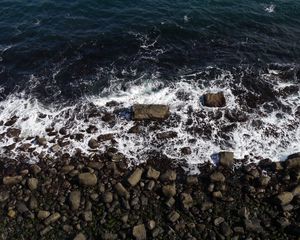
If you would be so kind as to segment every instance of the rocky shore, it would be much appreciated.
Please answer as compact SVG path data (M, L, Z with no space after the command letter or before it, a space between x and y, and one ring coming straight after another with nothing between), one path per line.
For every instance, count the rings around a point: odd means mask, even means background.
M33 164L28 162L28 158L11 157L7 154L0 157L0 206L0 239L73 239L77 240L98 239L112 240L117 239L287 239L300 239L300 153L291 154L285 162L273 162L269 159L263 159L258 163L251 162L251 159L236 159L233 152L225 151L216 154L217 163L213 164L207 159L204 163L196 165L197 175L186 171L187 167L185 162L172 159L157 151L149 152L144 162L138 165L132 164L127 157L114 147L113 135L103 134L95 138L90 138L87 144L90 151L84 152L77 148L72 154L63 151L68 138L80 138L81 135L68 135L66 129L47 129L48 134L57 140L51 142L42 137L36 136L33 143L25 145L19 139L21 130L13 125L18 120L13 118L1 124L7 127L1 137L14 139L13 147L5 149L9 152L13 150L34 155L34 146L47 147L52 154L35 154L39 161ZM132 118L136 121L162 121L170 116L169 107L162 105L134 105ZM211 107L221 107L225 105L224 95L204 96L204 102ZM176 137L176 132L166 131L157 135L157 139L168 139ZM107 113L102 116L103 121L112 122L115 115ZM182 155L189 155L191 150L188 145L181 150ZM90 126L85 132L90 133L97 131L97 126ZM136 135L139 130L139 124L129 130ZM99 150L106 140L105 150ZM55 136L64 136L56 139Z

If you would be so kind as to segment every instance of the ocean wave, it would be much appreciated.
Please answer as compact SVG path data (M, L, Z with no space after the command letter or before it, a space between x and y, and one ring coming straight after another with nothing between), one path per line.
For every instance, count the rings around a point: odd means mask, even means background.
M118 82L114 82L99 95L87 96L74 105L66 107L43 105L35 98L26 97L22 94L12 95L0 103L0 118L3 122L0 128L0 149L2 156L14 156L21 155L31 161L37 161L40 153L53 155L58 153L51 151L51 147L62 141L69 142L61 151L73 153L77 148L84 152L89 152L88 141L104 134L111 134L112 139L102 142L99 151L103 151L112 146L127 157L132 164L146 161L145 156L152 151L156 151L179 161L186 161L191 168L195 164L212 160L211 155L221 150L231 150L235 152L235 158L242 158L247 157L255 161L265 157L275 161L282 160L289 154L300 150L300 125L299 121L300 111L300 93L298 80L284 75L294 67L289 66L273 65L259 76L265 82L256 82L256 90L252 85L251 81L245 83L230 71L215 69L218 73L213 77L209 68L205 71L195 72L181 76L181 80L170 83L162 82L158 79L127 84L126 90ZM125 117L123 113L130 111L130 107L135 103L156 104L166 104L170 106L171 115L169 119L164 122L137 123ZM223 108L207 108L201 104L200 97L207 92L220 92L224 92L228 104ZM21 130L20 138L15 139L8 137L6 133L9 127L4 123L17 116L13 127ZM23 152L16 149L28 142L35 149L31 152ZM47 148L37 145L36 136L45 137L48 142ZM158 138L159 133L174 132L177 136L164 139ZM190 147L191 154L182 156L182 148ZM69 137L62 136L59 132L61 128L66 128ZM140 128L139 134L130 133L130 129L136 126ZM86 132L90 126L96 126L97 132ZM8 151L7 147L15 142L14 150ZM103 121L105 115L111 116L112 121ZM209 81L202 78L212 77ZM79 133L81 138L75 138Z

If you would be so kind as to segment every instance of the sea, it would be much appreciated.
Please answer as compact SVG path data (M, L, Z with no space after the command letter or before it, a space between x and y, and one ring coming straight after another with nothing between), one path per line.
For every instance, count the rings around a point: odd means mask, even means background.
M86 152L89 139L100 134L112 133L114 138L113 146L133 163L144 162L147 154L154 150L173 159L184 159L190 165L212 160L215 153L224 150L234 152L236 158L248 158L254 161L267 158L276 161L284 160L289 154L300 151L300 0L255 0L249 1L233 0L74 0L0 0L0 122L0 152L2 156L18 156L17 146L26 143L36 144L34 137L43 136L54 145L57 140L47 134L46 128L60 129L66 127L70 135L85 131L83 139L71 139L68 151L79 149ZM151 124L143 126L142 134L127 133L136 123L122 114L117 115L113 124L104 122L98 116L87 121L83 116L88 106L114 113L129 108L136 103L169 105L173 118L166 124L158 123L153 131ZM200 100L204 93L224 92L226 99L226 108L206 108ZM13 127L21 129L19 140L4 137L8 127L4 123L13 117L18 118ZM156 134L168 131L176 132L178 137L159 140ZM35 153L55 154L48 148L36 146ZM37 154L22 153L30 162L38 161ZM94 133L85 133L89 125L97 125L98 131ZM180 150L187 146L192 150L189 155L183 157ZM15 150L7 151L6 145L17 143ZM112 101L119 102L117 107L110 106ZM110 143L103 143L103 151Z

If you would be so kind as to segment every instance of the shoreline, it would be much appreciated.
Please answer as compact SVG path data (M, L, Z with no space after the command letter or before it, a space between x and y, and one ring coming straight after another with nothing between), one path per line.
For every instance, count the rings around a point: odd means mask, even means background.
M130 169L126 160L121 158L117 159L112 149L104 154L99 155L95 153L88 156L79 152L73 156L66 154L57 159L46 158L33 165L14 160L2 159L1 166L0 204L2 210L0 216L0 239L73 239L77 240L92 239L257 239L298 239L300 232L299 216L300 200L300 153L292 155L286 162L273 162L263 160L257 164L247 164L245 160L235 160L230 152L220 155L221 163L215 166L208 162L198 165L200 173L196 175L188 175L182 164L155 154L146 162Z

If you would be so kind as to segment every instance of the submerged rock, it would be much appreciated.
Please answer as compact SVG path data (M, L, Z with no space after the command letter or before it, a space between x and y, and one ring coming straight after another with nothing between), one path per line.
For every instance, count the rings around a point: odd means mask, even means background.
M218 92L220 93L208 93L203 96L204 106L211 107L222 107L226 106L226 100L224 95L223 92Z
M170 114L169 107L166 105L155 105L139 104L135 104L132 109L133 111L133 120L164 120L168 118Z

